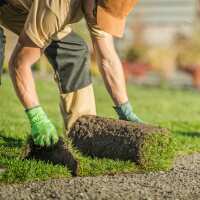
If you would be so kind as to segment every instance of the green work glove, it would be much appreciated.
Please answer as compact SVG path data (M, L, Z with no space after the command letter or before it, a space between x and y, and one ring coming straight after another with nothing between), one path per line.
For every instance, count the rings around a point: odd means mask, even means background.
M58 141L58 137L56 129L52 123L48 118L46 114L43 110L42 107L39 106L31 109L27 109L26 112L26 113L29 119L31 126L31 134L33 138L33 140L36 145L43 146L49 146L57 143Z
M128 102L126 103L125 103L121 105L114 107L114 108L118 115L120 120L130 121L138 123L143 123L143 122L139 117L138 118L136 114L134 114L131 104Z

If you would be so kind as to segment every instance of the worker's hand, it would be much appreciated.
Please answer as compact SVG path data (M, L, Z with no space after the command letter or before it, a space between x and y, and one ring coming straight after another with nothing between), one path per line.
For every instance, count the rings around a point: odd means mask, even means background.
M56 129L52 123L48 118L46 114L40 106L30 109L26 110L27 115L30 121L31 127L31 133L35 144L41 146L49 146L57 143L58 141L58 135Z
M131 121L137 123L143 123L143 121L138 117L137 116L133 111L131 104L128 101L127 103L114 107L114 108L118 115L120 120Z

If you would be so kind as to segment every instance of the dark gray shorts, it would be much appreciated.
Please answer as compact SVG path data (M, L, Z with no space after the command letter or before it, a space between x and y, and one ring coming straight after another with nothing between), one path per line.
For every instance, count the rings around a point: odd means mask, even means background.
M92 83L91 78L89 70L90 65L90 61L89 50L87 45L83 39L75 33L71 32L70 34L61 40L57 41L54 41L49 45L45 51L45 54L53 67L58 77L59 84L62 91L60 92L67 93L72 92L85 87Z

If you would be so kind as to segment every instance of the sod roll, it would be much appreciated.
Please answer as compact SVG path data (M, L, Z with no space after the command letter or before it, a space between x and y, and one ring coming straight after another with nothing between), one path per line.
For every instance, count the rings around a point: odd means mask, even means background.
M168 129L156 127L150 125L140 124L118 120L110 119L94 116L83 116L76 121L69 134L69 136L72 140L73 145L81 152L89 156L101 158L107 158L121 160L130 160L137 163L142 169L154 171L154 170L158 170L167 169L171 166L173 155L171 144L171 138Z

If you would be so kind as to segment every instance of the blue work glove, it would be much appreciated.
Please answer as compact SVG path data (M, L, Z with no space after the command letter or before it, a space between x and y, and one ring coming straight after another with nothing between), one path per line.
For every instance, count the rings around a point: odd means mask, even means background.
M143 122L133 111L131 104L128 102L126 103L125 103L115 107L114 108L119 117L120 120L131 121L137 123L143 123Z

